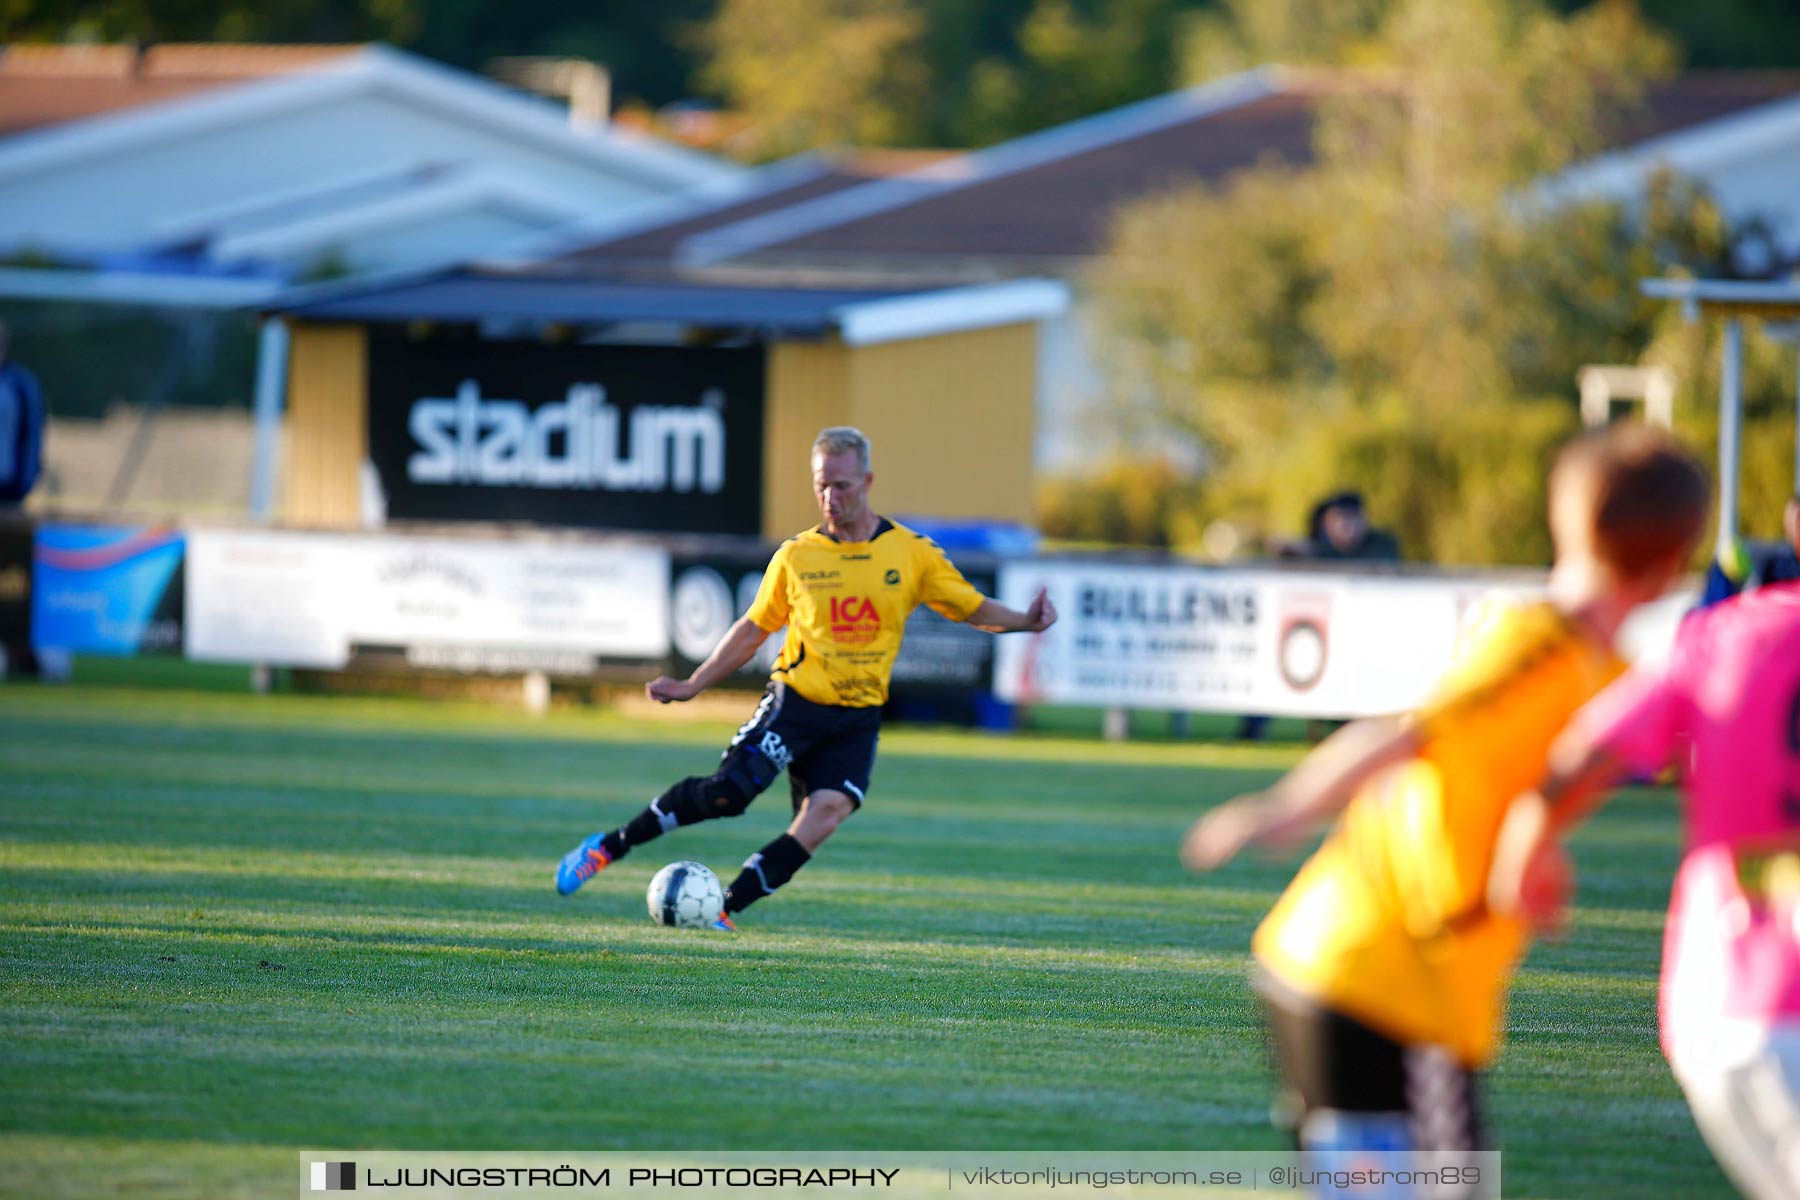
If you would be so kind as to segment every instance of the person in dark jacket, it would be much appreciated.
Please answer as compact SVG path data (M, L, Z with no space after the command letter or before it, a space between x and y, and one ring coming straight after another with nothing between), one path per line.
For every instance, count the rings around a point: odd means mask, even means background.
M43 395L35 375L26 368L8 359L8 330L0 321L0 509L19 507L35 484L40 473L45 411Z

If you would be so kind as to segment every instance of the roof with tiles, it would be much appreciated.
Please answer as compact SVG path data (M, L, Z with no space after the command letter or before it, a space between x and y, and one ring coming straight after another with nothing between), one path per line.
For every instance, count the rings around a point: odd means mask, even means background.
M236 83L321 69L363 47L355 45L170 44L148 46L15 44L0 50L0 137L172 99Z

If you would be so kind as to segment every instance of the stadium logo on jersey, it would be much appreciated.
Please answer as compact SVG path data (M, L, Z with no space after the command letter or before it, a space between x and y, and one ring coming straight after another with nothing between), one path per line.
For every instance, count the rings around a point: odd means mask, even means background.
M840 644L862 644L872 641L879 633L881 625L878 609L869 598L857 596L831 597L829 607L830 630L834 641Z
M607 402L603 386L585 382L569 386L565 399L533 408L516 399L482 398L477 380L465 379L453 397L424 397L412 403L407 426L419 449L406 460L407 479L416 484L466 484L628 492L719 493L725 486L725 431L722 393L708 388L699 406L640 406L631 409L628 419Z

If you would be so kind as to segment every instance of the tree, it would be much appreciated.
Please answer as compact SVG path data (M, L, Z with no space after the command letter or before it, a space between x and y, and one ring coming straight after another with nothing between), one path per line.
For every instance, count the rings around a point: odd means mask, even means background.
M1542 557L1541 470L1553 443L1574 427L1573 374L1585 362L1633 361L1651 340L1663 313L1637 294L1637 279L1675 266L1713 275L1730 269L1731 231L1701 191L1661 178L1638 212L1613 203L1552 203L1536 183L1603 145L1604 132L1672 62L1671 46L1621 3L1601 3L1564 19L1532 0L1394 0L1369 31L1371 5L1354 0L1292 0L1275 8L1290 19L1231 30L1238 43L1271 53L1269 30L1293 29L1301 52L1354 58L1358 68L1324 78L1312 168L1264 167L1240 174L1223 188L1182 188L1123 209L1094 280L1123 412L1137 425L1181 432L1199 447L1209 470L1208 507L1262 528L1292 528L1313 497L1347 483L1369 491L1376 519L1399 522L1410 554L1457 563ZM1263 13L1234 1L1231 13ZM1311 27L1295 13L1323 14Z
M912 115L922 103L926 77L917 52L921 31L920 15L903 0L723 0L713 18L698 29L696 41L707 57L700 78L755 121L747 158L766 159L814 148L842 145L892 145L904 140L916 126Z
M1038 526L1048 537L1071 542L1132 545L1168 549L1190 548L1200 541L1202 530L1191 522L1199 498L1195 482L1168 459L1148 459L1111 462L1100 472L1081 478L1052 478L1041 483L1034 501Z
M1073 0L1038 0L1017 28L1013 50L981 59L970 71L962 104L949 133L964 144L982 145L1060 124L1167 91L1176 84L1178 34L1191 3L1183 0L1112 0L1085 13Z

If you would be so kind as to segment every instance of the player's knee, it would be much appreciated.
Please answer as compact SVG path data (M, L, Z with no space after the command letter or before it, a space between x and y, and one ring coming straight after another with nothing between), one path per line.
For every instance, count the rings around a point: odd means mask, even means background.
M740 815L745 812L755 795L745 790L740 781L727 777L715 776L710 782L709 797L715 816L728 817Z
M754 798L767 788L779 774L781 768L757 749L746 747L732 753L711 780L712 791L721 815L736 815L743 812Z
M848 796L836 791L818 791L808 795L802 804L802 814L809 822L828 831L834 829L855 812L855 805Z
M675 814L679 824L685 825L716 818L742 815L756 794L745 789L742 782L721 772L711 776L686 778L672 789L666 807Z

